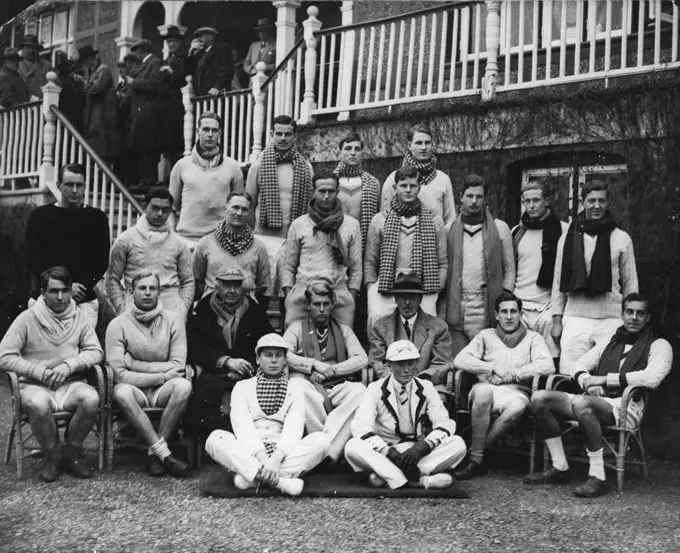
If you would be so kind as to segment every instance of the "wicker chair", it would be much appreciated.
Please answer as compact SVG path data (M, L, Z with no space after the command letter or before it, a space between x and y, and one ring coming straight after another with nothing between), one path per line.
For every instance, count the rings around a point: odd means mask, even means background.
M469 407L469 396L473 386L479 382L476 376L462 370L455 370L453 387L454 391L455 419L458 425L458 432L461 434L469 429L471 425L471 415ZM537 438L535 420L529 409L527 410L519 424L515 428L519 428L524 422L531 425L529 440L529 450L527 454L529 457L529 473L535 472L535 455ZM546 377L534 377L532 381L532 394L539 390L546 383ZM491 449L490 451L509 451L523 453L521 450L500 447Z
M602 443L605 451L605 467L616 471L617 479L617 487L620 494L623 490L626 463L631 466L642 467L644 478L648 480L648 471L641 429L643 416L649 401L650 390L640 386L627 386L623 391L619 414L620 425L607 426L602 428ZM557 374L550 377L546 385L546 391L563 391L579 393L577 386L571 377ZM627 411L630 400L642 397L644 406L640 419L640 424L636 427L628 427ZM577 421L566 421L562 435L570 434L574 435L579 426ZM588 456L581 454L567 454L568 460L572 462L588 463ZM626 458L631 442L637 446L641 459ZM549 458L548 449L544 447L544 460Z
M12 371L7 373L12 404L12 409L5 450L5 464L10 464L13 445L15 450L17 473L17 479L23 477L26 444L32 436L28 414L22 407L18 375ZM104 457L106 437L106 379L104 375L105 371L102 367L96 365L86 373L86 377L99 393L99 406L93 432L97 438L98 466L99 471L104 470ZM63 429L66 436L73 413L68 411L57 411L52 414L58 430ZM28 434L23 430L28 424Z

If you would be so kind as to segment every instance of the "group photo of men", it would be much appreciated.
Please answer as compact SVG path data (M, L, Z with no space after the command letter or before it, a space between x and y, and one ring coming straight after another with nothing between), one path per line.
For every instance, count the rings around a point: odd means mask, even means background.
M0 342L0 370L17 374L21 403L44 458L38 476L49 484L66 472L89 479L94 473L84 445L102 407L115 413L115 428L142 441L149 476L184 477L198 470L179 445L189 440L226 472L238 491L267 487L293 497L304 492L307 473L318 470L358 473L370 488L444 490L488 472L487 454L522 425L535 424L536 442L546 450L545 469L528 473L523 480L527 487L572 483L575 497L597 497L608 490L602 434L613 427L640 427L648 393L660 386L672 367L671 344L653 334L648 296L639 288L634 245L611 212L607 182L589 179L580 187L580 210L571 221L561 221L552 210L554 192L544 180L530 179L521 186L522 217L510 226L490 212L489 184L483 175L467 174L458 189L437 165L432 132L425 123L413 125L405 139L405 157L383 183L363 168L364 142L358 133L347 134L337 146L337 167L317 171L296 147L297 123L285 114L274 118L266 147L244 176L239 163L224 154L222 119L208 110L198 116L194 151L174 163L168 186L147 187L143 215L111 243L107 214L84 203L88 173L75 162L58 169L59 201L33 209L28 219L25 241L34 283L32 297ZM585 480L572 470L562 439L566 424L576 424L590 466ZM108 369L111 397L101 398L90 377L95 365ZM53 414L70 413L63 441ZM633 398L623 397L629 386L639 387ZM466 394L455 386L467 380ZM103 437L115 449L114 436Z

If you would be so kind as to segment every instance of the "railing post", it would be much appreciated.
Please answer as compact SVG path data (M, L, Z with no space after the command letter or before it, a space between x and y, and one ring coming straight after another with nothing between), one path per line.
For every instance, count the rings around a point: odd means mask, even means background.
M318 41L314 33L321 29L322 24L317 18L319 12L318 8L314 6L310 6L307 10L308 18L303 23L305 46L305 67L304 71L305 89L301 106L299 123L304 124L311 122L312 118L312 112L316 107L314 87L316 79L317 47Z
M355 59L355 45L356 35L355 31L345 31L340 36L340 42L343 53L342 58L342 63L338 77L337 85L340 89L339 94L338 107L341 108L349 105L351 101L351 97ZM353 1L343 1L341 8L342 16L342 25L344 26L353 24ZM350 116L350 111L347 110L338 112L337 121L348 121Z
M57 74L51 71L46 74L47 84L41 88L43 93L42 104L42 110L45 121L43 128L43 148L39 178L39 185L42 187L47 186L53 193L57 191L56 184L56 177L54 165L54 151L56 139L56 115L52 112L51 107L59 105L59 96L62 88L56 84Z
M485 69L485 73L482 84L482 101L488 101L494 99L497 82L498 66L498 57L499 53L501 17L500 18L501 0L486 0L487 8L486 35L486 41L487 59ZM506 63L509 63L509 59L506 59Z
M194 114L195 106L193 99L195 95L192 84L192 78L189 74L186 78L187 84L181 89L184 108L185 109L183 133L184 137L184 156L190 156L193 148L195 133L195 118Z
M256 72L251 81L254 101L253 112L253 145L249 160L252 163L258 159L262 153L263 147L265 120L266 115L265 110L265 92L262 87L267 78L265 74L266 64L261 61L255 65Z

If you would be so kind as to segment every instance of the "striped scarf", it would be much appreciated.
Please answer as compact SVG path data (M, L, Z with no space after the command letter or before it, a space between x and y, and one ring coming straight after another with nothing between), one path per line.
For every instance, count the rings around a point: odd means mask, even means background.
M417 169L421 177L420 184L424 186L430 183L435 178L437 171L436 165L437 159L434 153L426 162L417 161L412 155L409 150L404 157L402 166L411 166Z
M436 230L432 213L417 200L410 206L406 206L393 196L385 221L383 231L383 238L380 253L380 270L378 291L383 294L390 293L394 285L396 266L396 257L398 252L401 221L401 217L417 216L416 231L411 258L411 267L415 273L420 275L423 283L423 292L428 293L437 293L440 288Z
M286 152L277 151L272 142L263 149L261 165L258 176L258 182L260 193L260 222L263 227L271 229L281 229L283 225L283 217L281 206L277 168L277 164L292 162L294 171L290 222L304 214L312 194L312 174L306 161L294 146Z
M254 241L253 233L251 227L247 224L238 232L233 232L227 225L224 219L216 228L214 232L214 238L221 248L231 255L235 257L250 249Z
M376 177L365 171L359 166L350 166L340 162L333 172L338 178L343 177L349 178L360 177L362 185L360 215L360 227L362 238L362 252L365 248L365 245L370 224L373 217L378 211L380 184Z

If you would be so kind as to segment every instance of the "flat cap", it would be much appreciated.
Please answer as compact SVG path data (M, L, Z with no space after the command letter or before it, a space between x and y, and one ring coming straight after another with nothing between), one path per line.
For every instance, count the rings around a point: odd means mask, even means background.
M419 351L413 343L407 340L398 340L389 345L386 352L385 359L388 361L398 361L418 359L420 355Z
M291 349L290 345L279 335L275 333L271 333L263 336L259 339L256 345L255 349L255 353L258 355L261 349L269 347L285 349L285 350L290 351Z
M214 28L210 27L203 27L196 29L193 34L194 38L198 37L204 34L211 34L216 36L218 35L218 31Z
M150 52L152 51L153 46L150 40L146 39L141 39L133 44L130 48L130 51L135 52L139 50Z
M216 279L224 281L244 281L246 278L244 274L240 269L236 268L229 268L224 270L217 274Z

